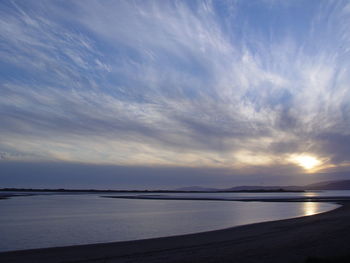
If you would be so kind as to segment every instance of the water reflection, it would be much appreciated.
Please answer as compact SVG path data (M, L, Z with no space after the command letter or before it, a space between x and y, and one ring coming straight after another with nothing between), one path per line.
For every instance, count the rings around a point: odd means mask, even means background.
M315 202L304 202L303 205L303 211L305 216L308 216L313 215L319 212L320 211L319 207L319 203Z
M306 197L315 197L320 196L320 192L305 192L303 195Z

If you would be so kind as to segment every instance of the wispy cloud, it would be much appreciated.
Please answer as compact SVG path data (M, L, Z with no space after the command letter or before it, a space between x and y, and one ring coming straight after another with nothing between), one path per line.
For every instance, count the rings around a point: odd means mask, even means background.
M14 1L0 4L0 20L1 40L0 44L1 90L0 104L1 132L0 151L16 153L26 158L134 165L212 166L248 170L255 165L278 166L288 165L288 155L307 153L317 156L330 165L349 164L350 91L349 86L350 19L349 6L346 1L217 1L86 1L82 2Z

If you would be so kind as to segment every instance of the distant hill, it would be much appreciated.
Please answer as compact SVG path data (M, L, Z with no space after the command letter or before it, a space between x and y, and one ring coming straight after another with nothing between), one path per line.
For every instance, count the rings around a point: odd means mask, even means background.
M225 189L222 190L227 191L257 191L255 190L269 191L280 190L280 189L292 191L299 190L303 190L303 187L293 186L236 186L238 187L233 187Z
M199 186L192 186L190 187L176 188L175 191L184 191L205 192L230 192L235 191L239 192L246 191L278 191L282 190L287 191L298 191L303 190L303 187L293 186L240 186L228 188L207 188Z
M311 184L303 186L246 186L239 186L227 188L208 188L197 186L185 187L176 189L176 191L200 191L209 192L214 191L212 192L223 191L276 191L282 189L285 191L291 191L314 190L350 190L350 180L340 180L336 181L328 181Z
M312 184L304 186L304 189L309 190L350 190L350 180L343 180L339 181L329 181Z
M161 193L184 192L289 192L309 190L350 190L350 180L339 180L337 181L328 181L311 184L303 186L239 186L227 188L213 188L197 186L184 187L173 190L166 190L162 189L156 190L150 190L146 189L142 190L108 190L86 189L42 189L20 188L0 188L0 192L12 192L10 191L19 192L90 192L99 193L106 192L110 193L113 192L120 193L118 192L129 193Z

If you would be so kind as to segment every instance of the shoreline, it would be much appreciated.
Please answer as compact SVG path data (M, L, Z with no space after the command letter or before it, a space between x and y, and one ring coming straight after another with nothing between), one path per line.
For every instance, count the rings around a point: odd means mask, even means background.
M311 201L328 202L342 204L337 209L314 215L252 224L205 232L175 236L139 240L60 247L13 251L0 253L0 262L38 262L166 262L287 262L305 262L306 258L319 257L350 256L350 237L350 198L335 198L314 199ZM253 201L261 201L257 199Z
M305 189L285 189L281 186L282 187L276 187L272 189L262 189L240 190L216 189L218 190L174 190L150 189L136 190L138 189L130 190L125 190L121 189L117 190L107 189L67 189L63 188L59 189L41 188L0 188L0 192L42 192L65 193L292 193L313 191L317 191L319 190Z

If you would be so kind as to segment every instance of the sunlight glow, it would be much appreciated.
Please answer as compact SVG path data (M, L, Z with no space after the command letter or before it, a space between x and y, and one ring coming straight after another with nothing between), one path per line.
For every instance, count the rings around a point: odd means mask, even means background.
M319 160L315 157L308 155L299 155L291 157L291 161L292 161L296 163L302 167L307 170L310 170L321 164L321 161Z

